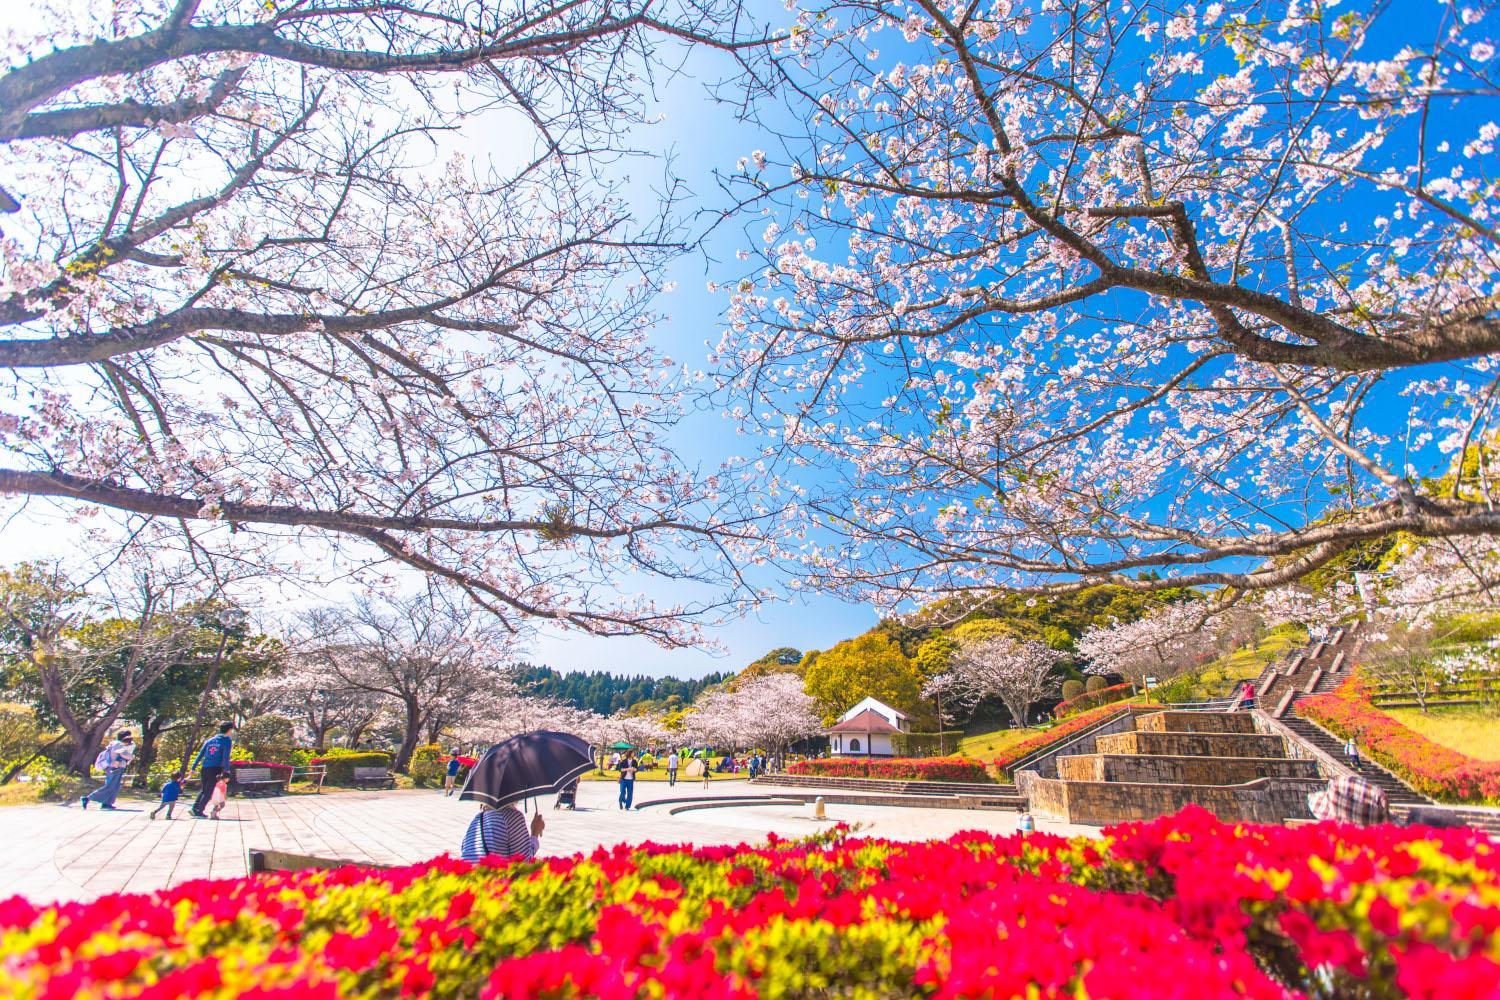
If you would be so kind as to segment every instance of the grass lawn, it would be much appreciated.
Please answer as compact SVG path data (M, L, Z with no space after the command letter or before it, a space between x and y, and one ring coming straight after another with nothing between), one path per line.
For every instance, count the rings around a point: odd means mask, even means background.
M1001 728L987 731L978 731L966 734L958 743L957 754L968 757L983 760L990 759L1011 746L1035 735L1041 730L1037 728L1024 729Z
M1286 630L1267 635L1257 646L1242 648L1209 663L1194 672L1173 679L1153 692L1154 699L1181 702L1209 701L1230 696L1240 683L1257 678L1266 666L1307 643L1307 635L1299 630Z
M1383 709L1390 715L1408 727L1431 740L1477 759L1500 762L1500 716L1472 707L1464 707L1436 708L1424 713L1419 709Z

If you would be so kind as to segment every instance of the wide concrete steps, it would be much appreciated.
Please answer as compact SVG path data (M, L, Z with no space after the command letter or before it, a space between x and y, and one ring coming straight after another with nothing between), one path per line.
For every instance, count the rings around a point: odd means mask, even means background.
M1009 793L978 795L955 795L864 793L829 790L794 792L761 795L711 796L685 796L639 802L635 809L664 808L673 813L698 809L768 806L793 804L809 805L820 797L828 804L856 805L905 808L1025 811L1027 800L1010 788Z
M970 795L993 796L997 794L1015 794L1015 786L989 783L940 782L777 774L754 779L752 785L773 785L787 787L828 788L875 793L909 795Z
M1362 757L1363 771L1360 775L1383 789L1393 809L1403 806L1431 804L1433 800L1411 788L1390 772L1367 758ZM1344 742L1310 721L1300 716L1289 714L1280 722L1300 740L1315 747L1336 760L1342 760Z

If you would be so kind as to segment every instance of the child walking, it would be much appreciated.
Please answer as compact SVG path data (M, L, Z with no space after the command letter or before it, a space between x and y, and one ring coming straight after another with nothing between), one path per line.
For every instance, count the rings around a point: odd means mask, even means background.
M218 780L209 801L210 813L210 818L214 820L218 819L227 801L229 781L228 775L221 775Z
M149 819L154 820L159 812L165 808L167 820L173 820L173 809L181 794L181 783L185 776L185 772L177 770L163 786L161 790L161 799L159 805L149 813Z
M447 765L444 784L444 796L452 796L462 764L458 759L460 749L455 747L450 753Z

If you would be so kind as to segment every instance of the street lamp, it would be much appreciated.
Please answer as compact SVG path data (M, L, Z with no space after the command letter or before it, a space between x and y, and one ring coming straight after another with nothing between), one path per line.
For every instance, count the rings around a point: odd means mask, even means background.
M188 770L190 760L202 730L209 700L217 684L223 658L231 631L244 624L248 619L248 615L243 609L231 604L220 609L216 617L221 636L194 718L185 747L181 765L181 770Z

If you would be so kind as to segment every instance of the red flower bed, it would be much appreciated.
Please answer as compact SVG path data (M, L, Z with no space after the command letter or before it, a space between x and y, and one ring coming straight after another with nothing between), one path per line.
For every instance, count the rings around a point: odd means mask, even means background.
M925 758L833 758L809 760L791 763L786 769L788 774L834 777L963 782L993 782L992 778L982 762L964 757L949 756Z
M1060 702L1054 709L1054 716L1060 720L1077 713L1125 699L1132 693L1132 686L1127 682L1078 695L1077 697Z
M1109 704L1076 714L1050 728L1005 748L988 762L1000 770L1008 770L1012 764L1038 750L1087 728L1119 710L1119 705Z
M1356 675L1344 681L1335 691L1299 700L1296 704L1297 712L1345 739L1354 735L1363 753L1395 773L1415 789L1442 801L1465 803L1500 803L1500 762L1479 760L1437 743L1408 728L1370 703L1366 690Z
M0 995L26 1000L75 998L269 998L754 997L766 996L1224 998L1469 998L1493 996L1500 977L1500 852L1477 832L1320 824L1296 829L1221 823L1199 808L1157 821L1111 827L1104 839L962 834L942 842L859 840L687 849L651 845L534 861L475 865L443 858L404 869L312 871L181 885L153 895L107 896L91 902L35 905L18 898L0 902Z

